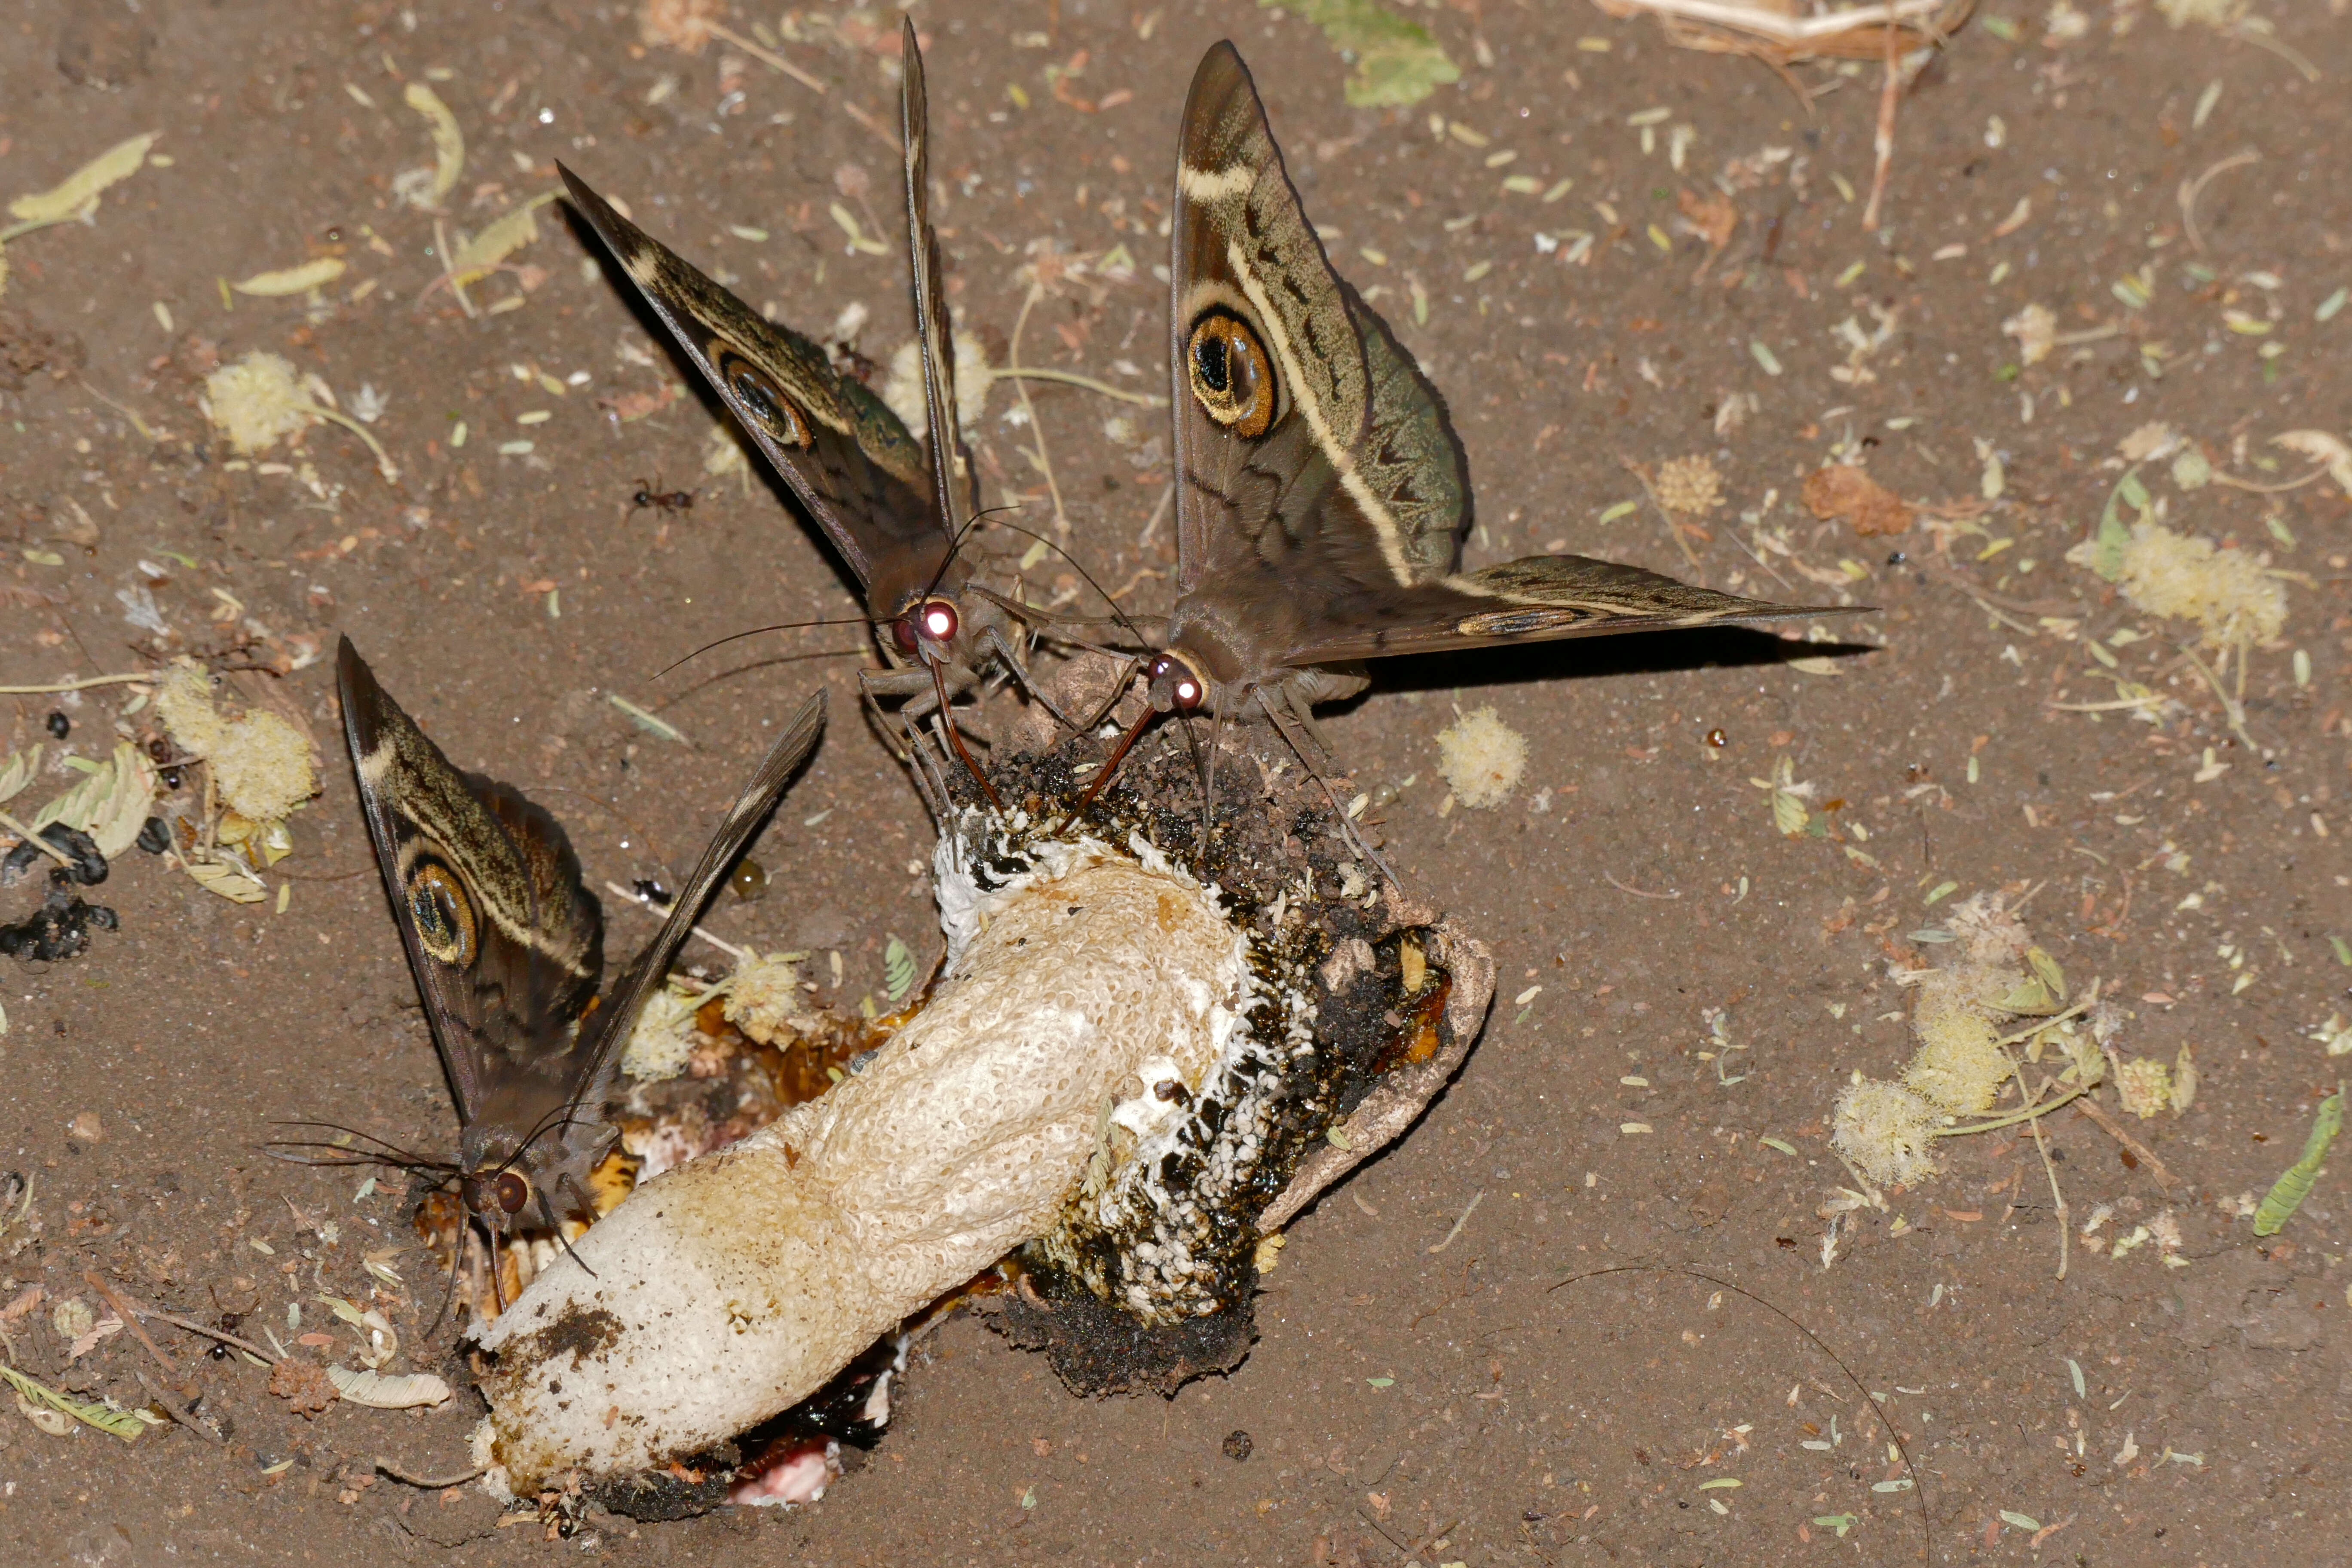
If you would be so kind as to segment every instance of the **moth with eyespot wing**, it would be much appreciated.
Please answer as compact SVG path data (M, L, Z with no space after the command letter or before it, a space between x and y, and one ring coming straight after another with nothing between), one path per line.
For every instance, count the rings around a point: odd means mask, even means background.
M907 698L902 713L919 719L974 688L991 658L1027 685L1013 618L1034 616L974 581L972 565L956 546L977 509L977 478L957 422L952 340L937 239L929 218L927 94L912 18L903 18L902 139L913 296L923 380L928 436L919 444L889 408L856 379L835 371L821 345L761 315L625 218L569 168L558 165L572 199L676 343L827 536L866 592L866 612L891 671L862 678L869 695Z
M363 815L461 1122L457 1160L447 1168L470 1223L480 1226L493 1248L531 1219L560 1232L562 1218L593 1217L588 1179L615 1136L601 1114L623 1045L706 901L817 742L825 712L821 690L800 707L730 809L659 930L593 1011L603 963L601 911L560 824L510 785L456 768L383 689L347 637L339 648L339 693Z
M1367 679L1352 666L1372 658L1588 636L1846 613L1847 607L1783 605L1715 592L1632 566L1570 555L1528 557L1464 574L1459 563L1472 513L1466 461L1441 397L1374 310L1335 272L1286 174L1247 68L1231 43L1217 43L1199 65L1183 112L1171 229L1171 354L1179 592L1160 652L1147 667L1150 706L1126 741L1156 711L1310 721L1311 706L1360 691Z

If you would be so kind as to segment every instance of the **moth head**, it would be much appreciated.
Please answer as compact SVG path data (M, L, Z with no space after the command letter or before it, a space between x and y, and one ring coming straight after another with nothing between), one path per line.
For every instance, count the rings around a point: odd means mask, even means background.
M509 1229L533 1200L534 1189L529 1178L520 1170L509 1168L465 1176L463 1198L468 1210L484 1217L496 1229Z
M478 951L478 924L471 898L450 868L436 861L425 861L410 873L404 890L411 921L425 952L436 962L460 970L471 965Z
M960 609L952 600L935 595L910 603L891 624L891 639L900 654L909 658L921 658L926 663L944 656L961 630Z
M1200 709L1208 698L1209 682L1184 656L1172 650L1157 655L1147 668L1150 701L1155 711L1188 714Z
M1279 388L1274 364L1255 327L1223 304L1202 310L1194 320L1186 352L1187 375L1192 396L1212 420L1240 437L1253 439L1265 434L1277 415Z
M806 448L812 445L810 424L804 412L773 379L726 339L714 339L709 345L709 356L721 384L732 395L740 409L762 435L785 447Z

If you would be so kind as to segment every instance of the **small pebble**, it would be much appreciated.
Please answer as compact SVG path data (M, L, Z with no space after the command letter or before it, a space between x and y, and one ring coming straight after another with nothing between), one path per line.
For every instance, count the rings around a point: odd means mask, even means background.
M1245 1430L1235 1429L1223 1439L1222 1448L1226 1457L1237 1462L1247 1459L1253 1451L1254 1445L1251 1436Z
M47 729L54 738L62 741L68 737L71 728L71 720L62 710L53 710L47 716Z

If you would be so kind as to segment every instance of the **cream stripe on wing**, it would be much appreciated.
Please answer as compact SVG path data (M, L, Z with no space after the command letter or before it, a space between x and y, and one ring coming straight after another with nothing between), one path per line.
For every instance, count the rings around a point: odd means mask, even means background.
M1400 527L1356 469L1351 454L1338 441L1320 405L1303 373L1283 324L1237 241L1229 240L1227 260L1271 340L1270 345L1279 359L1286 380L1318 443L1378 535L1382 555L1399 586L1413 586L1415 580L1403 548Z
M1252 168L1237 165L1220 171L1208 171L1183 163L1179 170L1179 187L1188 198L1206 204L1244 195L1254 187L1257 176Z

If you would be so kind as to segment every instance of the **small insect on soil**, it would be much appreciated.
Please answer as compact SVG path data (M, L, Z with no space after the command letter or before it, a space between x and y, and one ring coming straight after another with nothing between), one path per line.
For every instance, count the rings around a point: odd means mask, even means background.
M698 491L683 489L664 491L658 476L651 484L641 477L636 480L637 488L632 496L631 517L640 510L650 508L664 513L677 513L691 510L695 501Z

